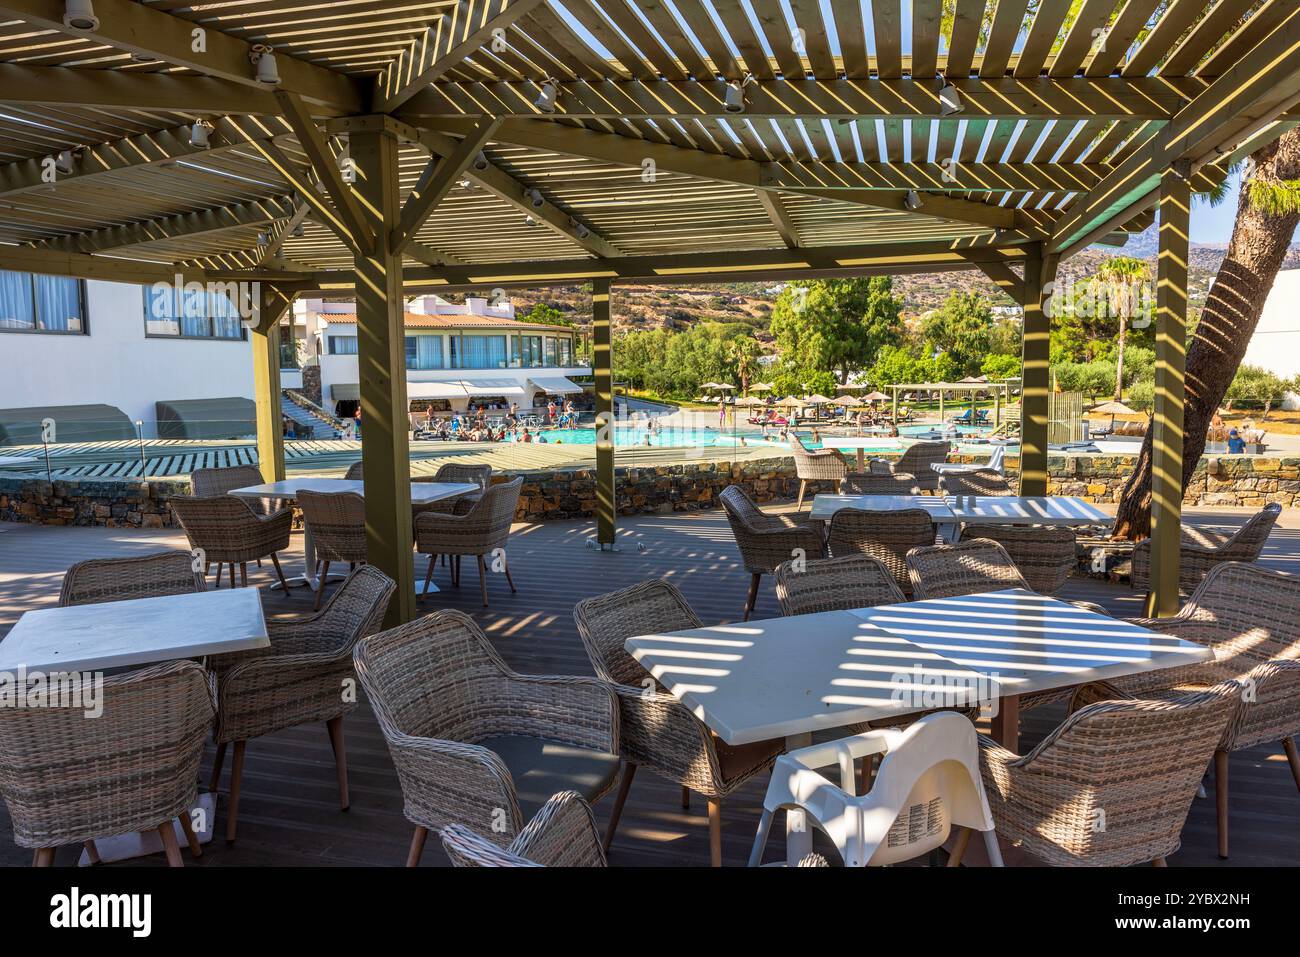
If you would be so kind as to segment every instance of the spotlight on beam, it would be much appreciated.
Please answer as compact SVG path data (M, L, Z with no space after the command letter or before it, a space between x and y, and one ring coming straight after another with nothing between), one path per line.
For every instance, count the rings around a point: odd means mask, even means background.
M724 102L725 111L733 113L740 113L745 111L744 87L753 81L753 75L747 74L743 80L734 80L727 83Z
M541 86L541 92L534 104L537 109L546 114L553 114L556 110L556 104L558 92L557 82L553 79L546 79Z
M260 247L268 246L270 241L267 232L258 232L256 239L256 244Z
M533 188L528 191L526 195L533 208L540 208L544 206L545 200L540 190Z
M204 120L198 119L193 124L190 132L189 143L190 146L197 149L206 149L210 147L209 134L210 127Z
M67 0L63 17L63 24L74 31L88 33L98 30L100 26L100 19L95 15L91 0Z
M490 164L485 152L480 150L476 155L472 163L473 167L476 171L483 171L487 170Z
M526 214L524 220L524 224L529 227L535 227L537 224L537 222L531 214Z
M71 175L75 172L74 157L71 150L63 150L58 155L55 162L56 170L61 174L65 176Z
M250 61L256 65L256 81L268 86L278 85L281 81L273 49L269 46L262 44L257 44L251 48L249 53Z
M576 235L579 239L587 239L590 235L590 229L583 223L571 217L569 221L571 226L574 230Z
M905 206L910 211L917 211L921 209L923 204L920 194L915 190L909 190L905 199Z
M939 93L940 111L940 116L948 116L964 112L965 106L959 90L946 80Z

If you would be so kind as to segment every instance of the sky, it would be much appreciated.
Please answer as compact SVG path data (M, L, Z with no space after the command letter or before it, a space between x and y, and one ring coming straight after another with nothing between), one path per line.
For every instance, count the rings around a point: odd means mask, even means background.
M1207 201L1200 199L1194 201L1190 217L1190 242L1198 243L1226 245L1229 241L1237 209L1240 177L1237 172L1229 175L1229 190L1223 201L1216 207L1211 207Z

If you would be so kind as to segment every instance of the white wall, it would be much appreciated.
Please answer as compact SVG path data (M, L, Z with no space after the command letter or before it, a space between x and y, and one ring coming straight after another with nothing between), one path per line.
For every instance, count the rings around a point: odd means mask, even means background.
M1255 333L1246 351L1244 362L1265 368L1286 379L1300 374L1300 269L1279 271L1267 300Z
M0 332L0 408L64 405L107 404L118 407L133 420L144 420L146 437L153 434L157 400L194 399L234 396L253 398L251 344L247 341L146 338L142 286L89 280L87 284L87 319L89 335L54 335Z

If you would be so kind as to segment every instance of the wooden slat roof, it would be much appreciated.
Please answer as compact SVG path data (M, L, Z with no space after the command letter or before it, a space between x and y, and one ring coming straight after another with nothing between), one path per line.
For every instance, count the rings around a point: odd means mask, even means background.
M284 91L301 97L336 157L346 155L345 116L387 111L411 130L400 152L404 200L438 148L451 151L481 113L503 120L486 142L490 171L466 170L421 227L407 253L409 265L493 263L943 240L1028 241L1052 237L1056 222L1119 164L1150 149L1174 115L1276 31L1296 30L1294 0L960 0L830 0L450 0L381 3L376 0L225 0L195 5L172 0L96 0L100 29L83 35L62 26L62 2L0 0L0 243L234 269L262 263L266 236L284 228L316 176L304 147L247 57L256 44L274 48ZM350 270L353 252L319 214L331 204L311 196L318 206L273 252L278 268ZM942 118L936 97L944 76L961 90L965 111ZM199 118L215 124L210 151L189 148L186 127ZM720 106L726 82L745 82L746 111L727 113ZM250 136L280 152L303 177L291 183ZM533 104L547 81L558 85L558 109L549 115ZM41 176L64 150L71 151L76 175ZM280 202L266 221L247 206ZM541 192L545 209L532 216L531 189ZM1224 175L1220 167L1207 166L1199 185ZM909 206L907 188L918 190L920 209Z

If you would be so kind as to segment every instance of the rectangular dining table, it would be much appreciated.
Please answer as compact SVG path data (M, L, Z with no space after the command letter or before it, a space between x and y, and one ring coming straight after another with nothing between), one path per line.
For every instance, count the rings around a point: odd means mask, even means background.
M865 471L865 452L869 450L877 452L888 451L901 451L904 447L901 439L885 436L861 436L851 437L830 435L821 437L821 447L856 451L856 467L859 472Z
M296 501L302 489L323 493L354 493L364 497L364 481L304 476L235 489L228 493L242 498L259 500ZM410 482L412 505L427 504L482 490L477 483L421 482ZM316 560L311 526L304 523L304 554L305 570L300 579L314 591L322 586L315 572ZM430 583L425 593L438 592L438 587Z
M1018 751L1018 695L1188 664L1212 658L1210 649L1023 590L1011 589L984 594L729 624L675 632L639 635L626 640L624 649L728 745L782 738L788 751L811 743L811 733L943 707L956 708L996 704L993 735L1007 748ZM787 839L800 851L810 840L798 813L787 817Z
M922 509L928 512L936 523L954 523L956 519L949 505L942 497L921 495L864 495L826 494L815 494L809 514L809 518L830 520L836 512L842 509L855 509L879 511L899 511L907 509Z

